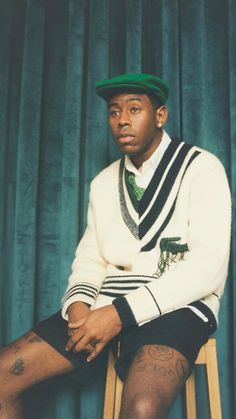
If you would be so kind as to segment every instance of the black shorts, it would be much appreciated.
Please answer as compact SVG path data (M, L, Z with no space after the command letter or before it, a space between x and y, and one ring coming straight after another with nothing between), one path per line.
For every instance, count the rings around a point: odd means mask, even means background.
M67 322L61 316L60 311L52 316L36 325L33 330L50 345L74 364L77 371L77 377L80 382L85 382L94 374L96 369L103 363L109 349L116 346L118 341L120 342L120 355L116 365L116 370L120 378L124 380L135 353L141 345L156 344L170 347L178 351L186 357L190 365L190 371L192 370L198 353L202 345L207 342L208 338L216 329L216 323L215 318L211 311L204 305L204 313L209 321L205 322L189 308L183 308L164 315L141 326L132 327L122 332L110 342L100 355L91 362L86 361L88 355L85 351L77 354L70 351L66 353L65 348L66 344L69 339L68 335Z

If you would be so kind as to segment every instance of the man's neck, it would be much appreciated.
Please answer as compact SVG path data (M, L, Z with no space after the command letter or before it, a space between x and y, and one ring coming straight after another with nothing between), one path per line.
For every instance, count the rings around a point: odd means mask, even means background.
M130 155L129 157L132 162L134 165L138 170L142 167L143 163L151 158L151 157L155 152L161 143L163 134L161 132L161 134L153 146L153 147L146 151L141 154L137 155Z

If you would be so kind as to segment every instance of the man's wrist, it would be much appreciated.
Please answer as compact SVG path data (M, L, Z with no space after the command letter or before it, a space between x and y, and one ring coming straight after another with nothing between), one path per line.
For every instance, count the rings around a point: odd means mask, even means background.
M76 301L72 303L68 306L66 313L68 314L69 310L76 308L81 307L85 308L86 306L89 310L90 306L89 304L82 301Z
M123 327L122 322L122 321L118 312L114 304L112 304L110 305L111 311L111 313L114 318L115 322L122 328Z

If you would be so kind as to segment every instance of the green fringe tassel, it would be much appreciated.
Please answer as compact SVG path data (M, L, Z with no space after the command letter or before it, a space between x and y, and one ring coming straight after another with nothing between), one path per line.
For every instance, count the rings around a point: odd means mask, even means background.
M183 260L185 252L189 251L187 244L183 244L175 243L181 240L181 237L171 237L169 238L162 238L160 242L160 248L161 252L159 261L158 262L157 271L152 275L158 278L159 278L171 264L171 263L175 263L181 260Z

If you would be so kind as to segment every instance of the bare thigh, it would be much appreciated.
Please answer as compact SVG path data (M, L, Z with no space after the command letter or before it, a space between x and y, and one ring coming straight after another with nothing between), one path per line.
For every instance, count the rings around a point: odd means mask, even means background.
M75 369L70 361L55 350L46 342L33 332L31 331L26 335L9 345L0 352L0 399L6 399L14 397L33 385L43 380L56 375L67 373Z
M120 419L147 418L164 418L171 403L181 388L187 377L189 372L189 365L187 359L177 351L169 347L158 345L145 345L139 349L132 363L127 377L124 383Z

